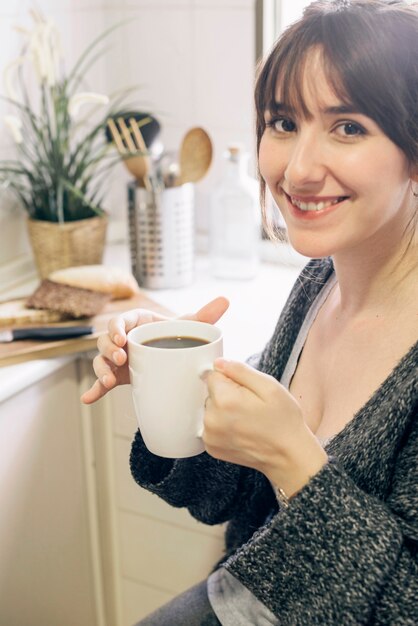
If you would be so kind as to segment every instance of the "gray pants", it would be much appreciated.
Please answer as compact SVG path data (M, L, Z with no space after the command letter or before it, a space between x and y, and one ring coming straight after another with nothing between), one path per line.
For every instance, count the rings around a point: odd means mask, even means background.
M214 613L209 602L207 592L207 582L205 580L170 601L136 624L136 626L222 626Z

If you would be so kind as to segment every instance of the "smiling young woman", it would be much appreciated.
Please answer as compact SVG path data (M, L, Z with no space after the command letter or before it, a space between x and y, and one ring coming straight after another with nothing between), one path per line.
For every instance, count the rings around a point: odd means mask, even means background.
M286 222L291 243L300 253L310 257L320 258L332 255L335 259L340 252L363 256L364 261L385 249L390 254L401 249L413 235L416 215L416 199L411 192L411 173L414 167L403 147L393 141L379 124L353 101L350 94L338 95L328 75L324 46L314 45L299 61L303 67L303 73L295 73L301 85L287 85L287 91L299 93L300 100L296 103L285 102L284 87L279 77L274 88L274 99L263 112L263 129L259 139L259 168L262 179L269 188ZM414 143L412 136L407 143Z
M227 522L225 557L206 580L140 622L141 626L250 626L257 624L308 626L418 624L418 464L418 239L418 7L403 0L318 0L279 39L260 70L255 90L259 166L262 191L268 186L285 219L291 243L300 252L312 258L297 280L268 345L249 364L215 360L215 371L209 373L203 437L205 452L191 459L160 459L147 450L139 431L132 446L131 470L136 482L174 505L187 507L193 516L208 524ZM124 350L127 330L153 319L148 312L129 312L109 322L109 334L101 338L94 366L98 379L83 401L94 402L114 386L128 380L128 358ZM200 309L193 318L215 324L228 305L220 298Z

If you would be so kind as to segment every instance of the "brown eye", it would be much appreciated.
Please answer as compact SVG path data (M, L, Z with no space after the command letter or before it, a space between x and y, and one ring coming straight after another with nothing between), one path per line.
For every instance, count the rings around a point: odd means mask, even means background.
M346 137L353 137L362 135L366 134L364 128L357 123L353 122L345 122L336 127L336 132L340 135Z
M291 120L287 118L275 118L267 123L267 126L273 128L276 132L281 133L293 133L296 129L296 124Z
M292 132L297 129L295 123L290 120L286 119L284 119L280 121L281 127L282 130L286 132Z

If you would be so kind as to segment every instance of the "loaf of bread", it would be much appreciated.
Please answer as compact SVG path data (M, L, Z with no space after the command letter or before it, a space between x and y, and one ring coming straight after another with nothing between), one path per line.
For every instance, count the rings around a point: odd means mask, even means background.
M112 295L91 290L58 283L45 278L26 302L26 307L59 312L73 318L91 317L98 314L110 299Z
M101 265L89 265L85 266L71 267L55 271L47 277L53 282L110 294L113 299L127 299L139 292L139 286L133 275L129 272L120 268Z

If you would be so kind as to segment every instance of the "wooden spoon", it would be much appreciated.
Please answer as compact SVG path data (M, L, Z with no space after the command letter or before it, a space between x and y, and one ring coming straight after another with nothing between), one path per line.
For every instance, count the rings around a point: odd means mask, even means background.
M200 127L192 127L185 135L182 141L180 152L180 175L177 184L179 185L191 182L197 182L206 174L211 164L213 151L211 139L205 130Z

